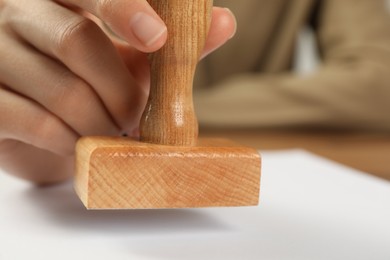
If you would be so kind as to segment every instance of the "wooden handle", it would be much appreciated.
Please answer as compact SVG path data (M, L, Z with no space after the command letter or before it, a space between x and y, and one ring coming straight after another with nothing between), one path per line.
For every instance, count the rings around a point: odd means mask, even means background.
M213 0L147 0L150 4L165 22L168 29L168 39L163 48L149 56L151 67L151 86L149 99L142 117L140 127L141 137L141 141L158 144L184 146L190 146L196 143L198 132L198 124L194 110L192 96L192 86L196 67L205 43L209 28L210 23Z

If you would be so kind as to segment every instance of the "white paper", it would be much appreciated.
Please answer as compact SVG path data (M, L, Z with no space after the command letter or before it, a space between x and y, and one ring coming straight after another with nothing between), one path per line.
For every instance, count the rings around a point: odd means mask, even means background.
M116 211L86 211L75 194L70 183L43 189L36 188L25 182L4 174L0 173L0 260L19 259L168 259L221 259L225 260L234 259L287 259L292 260L317 259L390 260L390 182L379 179L300 150L293 151L263 152L263 161L261 191L261 204L257 207L239 208L166 210Z

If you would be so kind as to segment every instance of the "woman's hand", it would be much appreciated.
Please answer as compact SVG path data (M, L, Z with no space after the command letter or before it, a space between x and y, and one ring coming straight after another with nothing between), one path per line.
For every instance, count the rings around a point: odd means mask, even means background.
M0 0L0 166L9 172L39 183L45 183L63 180L72 174L72 159L76 141L80 136L91 135L106 135L117 136L123 133L135 133L147 98L149 79L149 73L145 53L156 51L164 45L167 37L167 30L163 22L145 0ZM234 16L226 9L214 8L211 29L204 53L208 54L233 36L235 29ZM122 40L115 40L104 32L100 27L100 23L104 24Z

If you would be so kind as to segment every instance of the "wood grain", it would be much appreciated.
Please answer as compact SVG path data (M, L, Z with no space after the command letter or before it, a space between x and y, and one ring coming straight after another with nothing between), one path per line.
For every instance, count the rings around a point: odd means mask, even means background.
M385 132L370 132L343 130L312 130L304 129L288 130L240 129L201 129L201 137L213 138L218 137L228 138L243 145L250 145L258 149L263 150L297 149L305 149L312 152L343 164L385 179L390 180L390 134Z
M149 99L140 124L141 142L125 138L94 137L84 138L79 141L76 148L76 166L75 189L86 207L92 209L125 209L241 206L257 205L259 200L260 174L261 161L257 150L240 146L225 140L211 139L198 139L198 125L193 106L192 95L192 85L197 62L204 47L210 24L212 0L148 0L151 5L166 23L168 30L168 40L162 49L150 55L151 73L151 86Z
M196 67L204 46L208 32L211 18L213 0L193 0L189 1L177 0L149 0L149 2L166 24L168 29L168 38L166 43L162 49L150 55L151 73L151 88L148 102L142 118L140 128L142 141L151 143L173 145L186 146L195 145L198 134L198 124L194 110L192 94L193 79Z
M77 171L75 189L85 206L90 209L125 209L166 208L184 208L258 205L259 200L260 172L261 163L259 154L256 150L238 145L232 142L222 139L199 139L195 146L182 147L150 144L123 138L95 137L89 137L79 140L77 148Z

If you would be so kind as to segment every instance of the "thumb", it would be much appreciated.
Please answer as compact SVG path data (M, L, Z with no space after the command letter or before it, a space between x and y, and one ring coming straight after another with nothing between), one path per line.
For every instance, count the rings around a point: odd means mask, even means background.
M157 50L163 46L167 38L167 27L158 15L148 3L146 0L86 0L82 1L78 0L57 0L66 6L76 7L86 11L94 15L103 21L114 32L120 37L129 43L133 47L143 52L152 52Z

